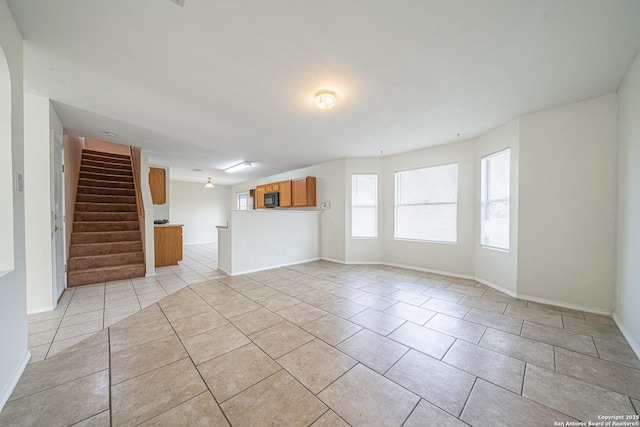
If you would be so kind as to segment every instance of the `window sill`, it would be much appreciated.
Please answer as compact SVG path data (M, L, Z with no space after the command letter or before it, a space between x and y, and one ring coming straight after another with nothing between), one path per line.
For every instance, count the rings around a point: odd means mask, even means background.
M501 248L489 246L487 245L480 245L482 248L499 252L506 253L510 253L510 250L508 249Z

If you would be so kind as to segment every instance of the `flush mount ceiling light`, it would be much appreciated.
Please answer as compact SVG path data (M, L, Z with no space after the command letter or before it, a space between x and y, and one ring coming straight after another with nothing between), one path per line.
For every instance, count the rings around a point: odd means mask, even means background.
M211 181L211 178L208 178L208 182L203 186L206 188L215 188Z
M226 169L225 170L224 172L229 173L234 173L241 170L251 166L253 165L249 162L243 162Z
M114 137L118 134L110 131L106 131L104 132L107 136L112 137Z
M324 110L328 110L332 109L335 105L336 101L336 93L331 90L325 89L317 92L314 98L316 104L320 109Z

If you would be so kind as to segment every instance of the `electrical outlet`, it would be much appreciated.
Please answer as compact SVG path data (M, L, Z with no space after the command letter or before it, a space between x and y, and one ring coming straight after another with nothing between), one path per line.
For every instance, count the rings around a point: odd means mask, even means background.
M320 205L321 209L326 210L330 209L331 207L331 203L328 201L322 201Z

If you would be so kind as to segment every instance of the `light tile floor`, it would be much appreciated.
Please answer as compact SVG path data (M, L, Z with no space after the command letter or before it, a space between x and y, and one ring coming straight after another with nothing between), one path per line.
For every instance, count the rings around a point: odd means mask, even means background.
M28 342L32 356L29 363L34 363L56 355L61 351L81 341L173 293L193 283L202 282L224 276L217 268L217 245L213 244L184 245L183 260L176 266L156 268L156 277L139 278L67 288L61 297L55 310L28 316Z
M382 266L347 266L321 261L235 277L218 276L212 268L212 247L191 248L183 264L150 282L151 292L133 282L76 290L67 300L64 315L29 320L33 337L53 329L52 337L32 347L49 346L40 360L29 365L0 416L0 425L115 425L352 426L555 426L554 421L600 421L598 415L637 415L640 404L640 363L611 318L517 300L472 281ZM122 298L137 303L136 313L110 313L108 302ZM102 312L99 321L83 313ZM79 337L76 343L65 348L64 341ZM108 298L115 293L124 293L120 298ZM99 309L85 311L92 304ZM78 324L77 331L65 332Z

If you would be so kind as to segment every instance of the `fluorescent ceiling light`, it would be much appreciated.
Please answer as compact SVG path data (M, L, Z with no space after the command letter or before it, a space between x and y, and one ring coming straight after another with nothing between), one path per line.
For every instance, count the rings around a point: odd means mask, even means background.
M234 173L241 170L251 166L253 165L249 162L242 162L227 169L226 168L224 172L229 173Z

